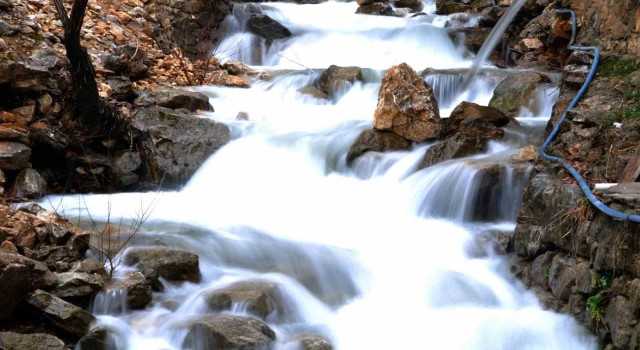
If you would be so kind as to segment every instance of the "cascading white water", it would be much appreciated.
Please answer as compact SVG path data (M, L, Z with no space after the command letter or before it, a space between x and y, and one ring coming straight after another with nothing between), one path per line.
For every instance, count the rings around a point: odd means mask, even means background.
M597 342L569 317L542 310L536 298L510 276L509 263L483 246L473 249L477 236L488 231L512 231L526 171L520 173L503 161L527 141L530 126L509 130L504 141L492 143L487 153L441 164L415 172L428 145L416 145L412 150L382 154L371 152L359 158L350 168L346 164L346 152L359 133L370 126L383 69L406 60L416 69L469 67L471 62L463 57L464 48L456 47L440 26L446 22L433 15L411 18L395 18L355 15L356 2L330 2L314 5L281 4L239 5L228 20L226 45L242 48L231 56L273 71L271 81L255 81L250 89L203 87L197 89L210 95L217 112L206 115L230 125L235 139L212 156L181 191L146 194L136 193L105 195L50 197L42 201L71 217L90 211L93 219L134 216L137 209L153 204L153 213L134 243L138 245L166 244L199 254L202 277L201 283L165 284L165 292L154 294L154 302L144 310L115 312L110 301L95 304L99 323L110 329L119 349L182 349L188 322L201 315L214 313L204 302L203 295L234 282L259 278L276 284L285 298L289 318L269 322L277 336L274 349L293 349L299 334L319 334L331 341L335 349L402 349L425 348L450 349L597 349ZM331 64L365 67L366 79L327 101L300 92ZM459 82L433 72L426 75L440 98L447 100L446 110L455 107L457 95L485 105L497 81L491 73L480 74L472 91L456 91ZM294 37L269 45L242 30L247 11L263 11L290 28ZM527 125L539 125L546 120L556 96L542 93L532 109L523 113ZM497 165L501 177L478 190L479 171ZM234 120L239 111L248 113L249 121ZM246 308L236 304L238 314L246 314Z

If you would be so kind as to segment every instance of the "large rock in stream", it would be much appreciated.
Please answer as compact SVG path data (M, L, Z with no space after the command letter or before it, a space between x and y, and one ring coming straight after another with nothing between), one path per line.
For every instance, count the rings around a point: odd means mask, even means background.
M351 147L347 155L347 164L350 165L359 157L365 153L370 151L381 152L403 150L409 149L411 146L411 142L404 138L392 132L379 131L374 129L369 129L362 132Z
M248 280L235 283L223 288L207 293L205 296L206 303L215 310L231 310L234 304L240 304L246 306L247 311L265 320L274 321L282 321L286 316L286 311L284 303L284 299L277 284L266 281L256 280Z
M377 107L374 116L374 127L379 130L386 130L391 131L409 140L419 142L440 137L443 131L443 127L440 119L438 106L431 87L405 62L389 69L384 76L379 90Z
M247 22L247 28L250 32L260 36L268 40L272 40L283 39L291 36L292 34L288 29L278 22L270 17L266 15L262 14L252 14Z
M125 263L129 265L134 265L140 270L151 269L156 271L158 275L170 281L186 281L199 282L200 278L199 261L198 256L192 253L182 250L164 247L135 247L130 249L125 257Z
M55 327L60 329L79 338L85 335L88 331L91 324L95 321L95 317L83 309L65 301L55 296L40 290L36 290L31 297L27 300L27 304L33 309L37 310L38 314Z
M213 315L203 317L193 323L183 345L191 349L198 350L220 349L223 350L241 350L265 349L276 337L274 331L265 323L254 318L230 315Z
M549 78L539 73L527 71L511 75L500 82L494 91L493 96L489 103L489 106L499 109L508 116L513 117L517 116L521 107L528 107L533 100L535 91L539 84L549 81Z
M224 124L163 107L153 106L140 109L133 115L131 125L135 135L142 145L148 177L169 186L182 184L188 180L210 155L230 141L230 129Z
M64 342L56 337L52 335L42 333L28 334L23 334L12 332L0 332L0 349L7 350L62 350L66 349Z
M333 95L343 90L344 88L357 81L362 81L363 78L361 68L353 66L347 67L340 67L332 64L329 68L322 72L317 83L319 90L329 95Z

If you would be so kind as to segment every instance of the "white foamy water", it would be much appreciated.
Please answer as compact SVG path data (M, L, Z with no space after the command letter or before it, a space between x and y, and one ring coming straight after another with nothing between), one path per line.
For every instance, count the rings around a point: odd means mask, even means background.
M411 19L355 15L356 2L329 2L317 5L263 4L258 9L288 26L295 35L268 48L257 38L243 32L246 10L237 8L230 22L226 42L251 44L235 57L271 70L275 77L267 81L255 81L250 89L198 87L210 96L216 111L205 116L229 124L235 139L209 158L184 188L173 192L49 197L41 202L73 218L104 220L108 217L129 219L150 206L153 212L135 241L135 245L165 245L188 250L200 255L201 283L169 284L145 310L129 310L122 306L123 294L110 292L97 299L93 306L100 324L112 331L111 341L120 349L183 349L189 323L203 315L216 313L205 304L203 295L238 281L261 279L277 285L284 298L288 316L266 319L277 334L273 349L294 349L299 335L320 334L340 350L381 349L597 349L597 342L569 317L543 310L535 298L510 275L508 259L494 255L489 247L479 246L475 238L488 231L512 232L527 169L515 169L503 160L528 142L533 127L513 128L503 142L492 142L489 152L416 171L423 154L431 144L415 145L411 150L383 154L371 152L356 160L351 169L346 164L346 152L361 131L370 127L383 70L404 60L416 69L469 67L471 63L441 28L447 20L431 15ZM445 115L462 99L486 104L499 80L493 73L479 74L468 90L460 91L463 78L450 72L427 74L426 80L433 85ZM307 96L299 90L314 83L321 71L332 64L361 66L366 77L328 100ZM538 127L547 119L556 96L542 92L522 114L524 122ZM247 316L247 305L239 302L229 312ZM240 111L249 114L249 121L233 120ZM489 177L486 169L498 169L499 176ZM433 1L425 7L433 11ZM132 269L123 268L118 276Z

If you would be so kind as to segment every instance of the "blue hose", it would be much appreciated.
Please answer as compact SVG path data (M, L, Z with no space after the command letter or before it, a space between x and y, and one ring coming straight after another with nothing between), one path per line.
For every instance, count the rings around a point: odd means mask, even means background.
M585 81L580 89L565 111L556 125L543 144L540 148L540 152L543 159L559 163L574 177L587 198L595 207L605 214L616 219L625 220L640 223L640 215L624 213L613 209L609 207L602 202L593 194L586 181L575 168L574 168L563 159L559 157L548 155L546 151L550 144L555 138L559 132L562 124L566 118L567 112L575 107L582 96L586 91L595 75L600 57L600 51L598 47L586 47L574 46L577 25L575 11L568 9L557 9L556 13L570 13L572 21L572 36L568 47L570 50L585 51L592 51L594 55L593 63Z

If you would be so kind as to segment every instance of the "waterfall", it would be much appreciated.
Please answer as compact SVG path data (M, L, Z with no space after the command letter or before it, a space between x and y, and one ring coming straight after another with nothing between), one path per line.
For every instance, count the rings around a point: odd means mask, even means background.
M330 1L318 4L299 5L291 3L236 4L232 15L225 20L225 38L219 49L225 59L238 59L270 73L271 79L253 81L249 90L205 85L196 89L208 95L216 111L202 115L229 124L234 139L209 158L182 189L175 191L75 196L50 196L41 203L55 207L73 221L89 212L94 221L130 216L142 207L153 205L152 213L132 245L162 245L186 250L198 254L202 280L197 283L165 283L165 291L153 293L153 302L141 311L115 307L116 295L94 301L98 324L109 329L119 349L185 349L189 322L211 314L255 315L244 301L235 301L225 311L211 309L206 296L245 281L260 281L273 285L287 314L264 318L277 337L270 347L277 350L297 348L299 338L308 334L321 337L340 350L373 349L597 349L597 342L570 317L544 310L534 295L511 276L509 261L482 243L481 237L494 232L511 235L529 168L508 163L508 157L540 135L558 93L539 92L536 102L520 114L521 125L506 130L504 139L490 142L487 152L418 169L421 159L434 142L414 145L409 150L384 153L369 152L347 167L346 154L359 133L370 127L384 70L405 60L434 87L444 117L463 99L485 105L499 80L513 71L480 70L478 78L465 88L462 76L472 63L448 36L444 17L433 15L403 18L356 15L356 2ZM321 72L332 64L361 66L364 77L327 99L305 95L300 89L314 85ZM292 37L269 43L245 30L249 14L264 13L291 29ZM239 112L248 114L248 120L235 120ZM434 2L425 0L425 8L434 11Z

